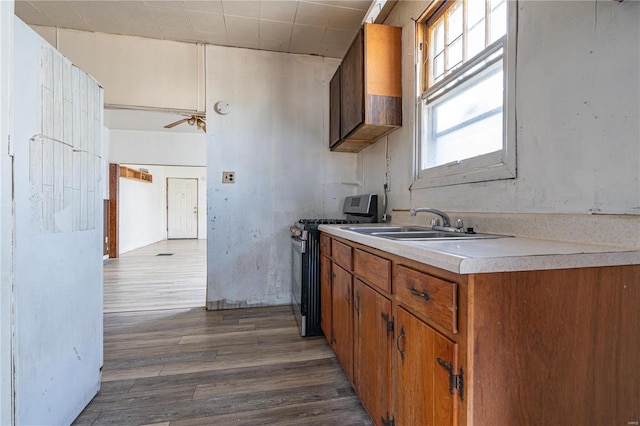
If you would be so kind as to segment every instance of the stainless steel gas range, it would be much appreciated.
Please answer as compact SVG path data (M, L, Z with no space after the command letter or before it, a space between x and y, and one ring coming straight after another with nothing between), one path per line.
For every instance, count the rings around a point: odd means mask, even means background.
M320 297L320 246L318 225L323 224L372 223L378 221L376 193L346 197L344 202L343 211L345 218L335 219L301 219L290 227L292 248L292 303L295 316L302 336L313 336L322 334L320 319L321 304Z

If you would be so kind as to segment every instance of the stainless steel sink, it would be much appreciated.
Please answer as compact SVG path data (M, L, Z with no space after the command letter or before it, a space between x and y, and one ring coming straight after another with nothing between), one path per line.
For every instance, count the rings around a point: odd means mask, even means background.
M390 232L374 233L369 235L390 239L410 241L411 240L417 241L426 240L459 240L482 239L490 239L508 237L508 236L489 234L483 234L473 233L474 234L465 233L436 231L417 231L412 232Z
M342 228L344 229L364 234L381 233L386 233L409 232L419 232L430 231L430 228L426 227L414 226L384 226L347 226Z
M411 226L407 227L401 226L393 226L363 227L352 226L342 228L344 229L359 233L387 239L409 241L430 241L484 239L491 239L509 237L504 235L455 232L439 231L424 227Z

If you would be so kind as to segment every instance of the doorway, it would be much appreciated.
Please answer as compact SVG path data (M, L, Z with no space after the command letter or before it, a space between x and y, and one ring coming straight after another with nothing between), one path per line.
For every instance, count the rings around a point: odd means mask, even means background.
M167 178L167 239L198 239L198 179L190 178Z

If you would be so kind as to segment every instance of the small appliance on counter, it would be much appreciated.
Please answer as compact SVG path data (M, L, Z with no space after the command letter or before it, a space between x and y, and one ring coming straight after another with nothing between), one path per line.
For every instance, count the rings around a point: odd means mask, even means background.
M321 308L320 293L320 232L317 227L322 224L377 223L377 194L366 194L345 197L342 211L346 218L334 219L300 219L294 225L290 227L292 247L292 301L295 316L302 336L309 336L322 335L320 323L320 312Z

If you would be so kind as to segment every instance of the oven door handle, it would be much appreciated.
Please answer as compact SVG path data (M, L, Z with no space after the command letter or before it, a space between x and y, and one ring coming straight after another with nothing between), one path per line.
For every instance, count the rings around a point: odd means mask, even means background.
M291 241L293 246L300 251L301 255L302 254L306 253L306 241L298 238L294 236L291 236Z

